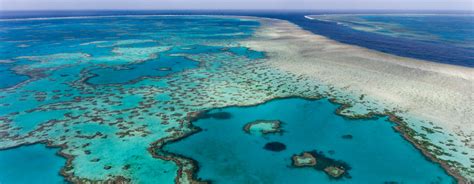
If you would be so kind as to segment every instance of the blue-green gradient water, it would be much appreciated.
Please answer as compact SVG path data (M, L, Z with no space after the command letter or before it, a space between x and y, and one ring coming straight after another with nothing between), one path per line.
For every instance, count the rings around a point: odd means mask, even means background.
M174 183L177 179L179 165L174 162L158 158L150 152L157 141L169 138L178 138L191 130L187 126L189 113L238 104L256 104L275 97L294 96L316 96L327 93L327 89L301 77L275 70L262 62L266 54L240 45L238 41L249 38L260 25L258 21L227 17L203 16L111 16L107 17L88 17L4 20L0 21L0 141L0 179L0 183L34 183L39 177L48 183L62 182L59 170L66 167L64 158L54 155L58 151L73 158L64 172L70 178L97 181L109 181L123 177L135 183ZM347 120L334 114L336 106L323 101L310 101L299 99L286 99L246 108L226 108L221 110L232 113L232 118L224 120L206 119L194 123L205 130L166 147L170 151L196 159L201 167L198 177L224 183L231 182L293 182L300 183L310 181L339 182L329 179L324 173L308 168L297 169L289 167L291 155L314 150L323 151L327 156L347 162L352 168L349 172L353 179L345 178L341 182L374 181L435 182L448 183L452 181L437 164L429 162L415 148L393 131L392 125L383 118L376 120ZM245 134L242 129L244 123L265 118L283 120L284 134L258 137ZM271 141L279 141L287 144L287 150L277 153L262 149L264 144ZM62 145L63 149L51 149L37 145L16 147L24 144L47 141L54 145ZM340 137L347 134L354 135L351 141ZM236 172L242 174L235 178Z
M151 10L149 11L25 11L0 12L0 18L10 19L21 18L50 17L79 16L137 15L236 15L264 17L281 19L289 21L308 31L325 36L343 43L356 45L375 50L405 57L410 57L430 61L463 66L474 67L474 53L472 39L474 33L473 12L452 11L454 12L432 11L333 11L257 11L253 10L217 11L201 10L197 11L159 10ZM327 21L305 19L305 15L324 15Z
M61 153L74 157L65 173L72 178L99 181L112 180L120 176L139 183L173 182L177 174L177 167L174 163L155 158L147 150L153 142L165 137L172 136L172 129L177 129L187 113L198 109L190 109L205 93L198 93L206 84L201 83L202 78L212 79L212 73L219 73L224 66L244 64L265 57L263 53L239 46L235 41L250 37L255 29L259 26L259 22L232 18L224 18L204 16L140 16L134 17L121 16L117 17L92 17L25 20L10 20L0 21L0 149L7 149L0 152L0 160L8 160L0 169L0 173L13 177L2 176L0 183L35 182L40 175L46 183L54 183L59 177L60 168L66 167L64 159L55 155L57 149L41 148L37 146L30 146L8 149L22 144L48 140L51 144L65 146ZM24 161L32 158L30 154L24 154L26 149L28 153L37 152L36 162L45 164L40 173L35 170L36 166ZM19 178L31 174L32 177Z
M212 110L209 114L220 112L230 113L230 119L218 119L210 118L197 120L193 124L203 130L184 139L166 146L164 150L197 160L199 167L197 177L217 183L382 183L386 182L409 183L453 183L452 178L446 174L440 166L429 161L412 145L393 129L394 125L383 118L367 120L349 120L335 114L338 105L330 103L326 100L308 100L296 98L273 100L261 105L246 107L231 107ZM348 172L351 177L338 180L329 178L325 173L312 168L296 168L291 166L291 159L292 155L314 150L321 151L330 158L346 162L351 168ZM245 124L257 120L279 120L283 122L283 134L253 135L242 131ZM284 143L287 149L280 152L274 152L264 149L265 144L274 141ZM343 135L352 135L353 139L344 139Z
M32 20L8 20L0 21L0 73L0 88L6 88L14 86L31 78L26 75L13 71L24 65L31 64L31 60L20 58L24 56L37 56L61 53L83 53L91 57L98 67L90 71L93 76L86 81L92 84L107 84L126 83L145 77L160 77L176 72L197 67L199 63L175 54L185 53L196 54L200 53L219 52L222 47L214 47L196 44L197 39L201 42L216 40L237 39L248 37L252 27L258 22L242 21L227 19L199 18L172 16L170 17L115 17L56 19ZM110 65L123 65L114 67L99 67L105 60ZM67 64L68 57L61 61L57 61L58 65ZM232 48L231 52L237 53L239 48ZM171 43L184 48L174 47L169 47ZM137 52L128 56L123 52ZM114 56L118 54L127 56L120 58ZM192 42L186 43L187 40L195 40ZM41 71L37 68L34 72ZM82 58L76 58L81 62ZM116 48L120 46L120 51Z

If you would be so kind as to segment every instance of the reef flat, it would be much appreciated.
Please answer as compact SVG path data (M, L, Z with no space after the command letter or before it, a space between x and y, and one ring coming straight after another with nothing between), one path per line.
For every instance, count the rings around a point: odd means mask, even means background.
M313 152L303 152L302 154L298 155L293 155L292 158L292 166L299 167L311 167L316 169L317 170L323 171L329 176L335 179L339 179L343 176L346 175L346 177L351 178L351 176L349 175L347 170L350 169L350 166L342 161L337 161L328 157L324 155L324 153L316 151L311 151Z
M243 128L246 133L260 135L270 134L277 133L282 133L283 131L281 128L281 126L282 122L278 120L255 120L257 121L250 122L245 125L244 128Z
M330 98L332 102L344 104L336 109L331 107L329 114L335 113L352 118L373 118L388 114L391 120L398 123L397 129L410 141L423 151L424 155L439 163L461 182L472 177L472 157L470 115L470 106L459 106L455 109L443 103L444 93L432 93L413 105L423 104L423 99L434 103L420 110L430 109L437 105L446 105L423 116L418 116L419 106L413 106L414 110L395 107L379 99L380 94L362 91L344 82L349 82L347 75L359 76L346 59L355 57L336 52L340 48L353 54L351 46L341 45L301 30L285 21L247 17L181 16L121 16L107 17L63 18L1 21L0 56L8 78L15 82L0 87L0 150L14 151L24 145L39 143L60 148L59 154L68 160L60 172L69 182L77 183L88 182L183 183L197 181L195 161L163 150L163 146L173 142L184 141L199 129L190 122L203 117L209 120L227 120L235 117L219 111L203 114L211 110L231 106L246 106L260 104L272 99L296 96L313 99ZM452 103L467 104L471 101L459 101L469 86L460 87L456 84L472 81L471 70L447 66L442 70L430 63L418 61L426 73L436 73L425 80L439 79L439 83L460 90L451 94ZM381 54L397 61L363 62L356 68L364 75L366 65L381 66L387 64L401 67L416 66L411 60ZM374 84L371 77L401 78L387 72L383 75L378 72L362 76L367 82L364 89L382 90L384 80ZM331 63L335 54L343 59L339 64L327 64L321 73L311 71L316 66L300 63ZM388 89L414 87L413 90L422 90L428 84L408 83L401 86L392 83ZM450 124L433 117L442 116L445 110L463 115L458 117L453 114ZM379 57L380 53L366 51L360 57L374 56ZM452 84L435 72L452 77ZM238 126L238 132L247 135L242 129L243 124ZM287 154L286 160L291 160L291 155L305 150ZM437 90L452 90L452 88L433 88ZM455 127L466 124L462 131ZM406 101L400 101L400 107L404 107ZM258 149L262 151L264 145L258 145ZM440 99L429 99L433 95ZM394 72L401 68L393 67Z

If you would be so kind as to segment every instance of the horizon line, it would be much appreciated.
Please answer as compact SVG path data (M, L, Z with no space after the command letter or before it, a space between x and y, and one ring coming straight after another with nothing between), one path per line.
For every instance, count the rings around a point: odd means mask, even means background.
M465 9L382 9L384 8L378 9L212 9L214 8L208 9L109 9L103 8L105 9L0 9L0 12L5 11L3 12L10 11L430 11L437 12L435 11L442 12L469 12L474 13L474 10L470 9L469 10Z

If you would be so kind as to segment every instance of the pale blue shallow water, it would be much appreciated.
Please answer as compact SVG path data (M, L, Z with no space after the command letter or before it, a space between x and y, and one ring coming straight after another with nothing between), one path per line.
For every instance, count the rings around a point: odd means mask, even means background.
M0 183L5 184L11 183L18 184L29 184L33 183L42 184L59 184L66 183L63 177L59 175L59 172L66 162L67 160L55 154L59 149L47 148L42 144L33 144L35 145L24 146L17 148L8 150L0 151Z
M219 183L306 183L310 181L314 183L381 183L385 182L414 183L453 183L452 178L446 174L440 166L429 161L412 145L393 129L394 125L383 118L371 120L348 120L334 113L338 106L325 100L308 100L296 98L273 100L264 104L248 107L231 107L213 110L208 113L225 112L232 114L230 119L201 119L192 123L203 130L177 142L165 146L166 151L182 155L196 160L199 166L197 177ZM324 173L311 168L297 168L291 167L291 156L306 151L320 150L328 157L346 162L351 168L348 172L351 177L338 180L331 179ZM279 120L283 122L283 134L267 135L262 136L246 134L243 130L244 125L255 120ZM286 144L286 150L279 152L274 152L263 149L265 144L274 141ZM353 135L353 139L343 139L342 135Z

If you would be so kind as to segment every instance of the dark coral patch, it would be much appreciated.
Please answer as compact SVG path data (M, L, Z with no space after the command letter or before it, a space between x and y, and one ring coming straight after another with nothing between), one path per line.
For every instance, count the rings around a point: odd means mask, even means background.
M206 113L201 113L195 118L200 119L207 119L211 118L216 119L228 119L232 118L232 114L227 112L217 112L213 113L205 112Z
M264 149L271 151L279 152L282 151L286 149L286 145L280 142L271 142L267 143L264 147Z
M352 135L348 134L341 136L343 139L351 139L354 137Z
M346 172L352 168L345 162L340 160L336 160L328 157L323 154L323 152L314 151L308 152L313 155L316 159L317 163L314 168L317 170L323 171L327 174L332 178L337 179L339 179L343 177L350 178L350 176L348 172Z
M316 170L325 172L331 179L340 179L344 177L347 178L351 178L348 172L351 168L348 164L342 161L333 159L326 156L321 152L316 151L304 152L298 155L292 155L292 166L297 167L310 167L316 169Z

